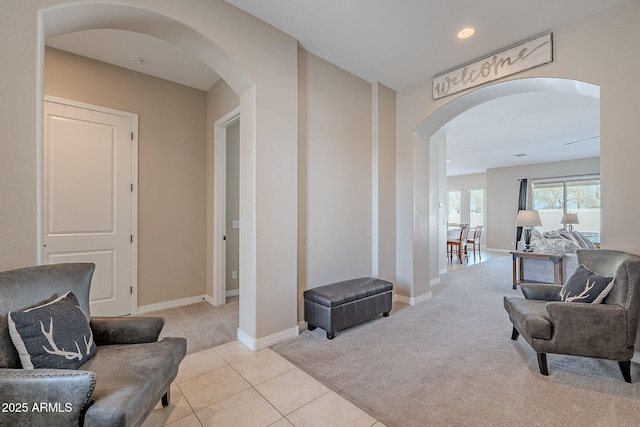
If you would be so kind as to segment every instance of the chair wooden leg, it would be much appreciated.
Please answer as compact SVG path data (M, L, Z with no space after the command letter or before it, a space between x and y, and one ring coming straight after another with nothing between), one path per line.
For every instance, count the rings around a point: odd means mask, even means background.
M626 383L632 383L630 370L631 366L630 360L626 360L628 361L618 361L619 366L622 374Z
M165 407L169 405L170 401L170 387L162 397L161 399L162 403L162 406Z
M540 372L543 375L548 376L546 353L537 353L538 364Z
M511 338L513 340L517 340L519 335L519 333L515 327L513 327Z

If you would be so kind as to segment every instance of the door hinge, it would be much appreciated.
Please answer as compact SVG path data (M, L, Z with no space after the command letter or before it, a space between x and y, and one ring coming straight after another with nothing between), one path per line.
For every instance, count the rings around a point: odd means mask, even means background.
M130 187L130 191L133 192L134 191L133 182Z
M133 288L131 285L130 290L130 294L133 294Z
M130 241L132 244L133 240L133 235L130 235Z
M135 133L131 132L131 141L135 140L134 139L134 134Z

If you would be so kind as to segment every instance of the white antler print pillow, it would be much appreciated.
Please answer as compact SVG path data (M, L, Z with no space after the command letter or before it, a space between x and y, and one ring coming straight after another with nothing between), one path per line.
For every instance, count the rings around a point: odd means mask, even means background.
M556 301L573 302L578 302L600 304L610 292L614 284L614 278L601 276L581 264L571 275L556 298Z
M77 298L73 293L69 291L57 299L23 311L13 311L8 314L8 325L11 338L19 354L23 369L76 369L96 354L96 349L89 323L79 306Z

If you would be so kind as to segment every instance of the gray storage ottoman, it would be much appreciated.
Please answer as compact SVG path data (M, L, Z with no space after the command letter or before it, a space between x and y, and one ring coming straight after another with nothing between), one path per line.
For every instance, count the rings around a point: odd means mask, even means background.
M325 330L328 339L333 339L337 331L381 314L388 316L392 306L392 295L393 283L384 280L368 277L364 277L321 286L304 292L305 312L304 319L307 323L310 332L319 327Z

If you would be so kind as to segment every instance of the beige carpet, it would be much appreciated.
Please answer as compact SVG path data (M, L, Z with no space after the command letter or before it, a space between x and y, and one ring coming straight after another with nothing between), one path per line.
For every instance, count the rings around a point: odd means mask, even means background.
M502 304L503 295L520 294L520 290L511 290L511 258L504 256L445 275L442 284L436 287L433 298L416 306L395 305L390 317L377 319L340 332L333 341L327 340L323 330L306 331L297 338L275 345L272 349L321 382L390 427L398 426L640 426L640 365L632 364L633 384L624 383L616 362L549 354L548 361L550 377L539 375L535 353L522 338L515 341L510 340L511 325Z
M160 316L165 318L166 322L161 334L160 339L169 336L183 337L187 339L187 354L192 353L236 340L239 323L238 312L238 302L237 297L234 302L230 302L224 305L215 307L206 302L198 303L180 307L163 310L145 314L145 316Z

